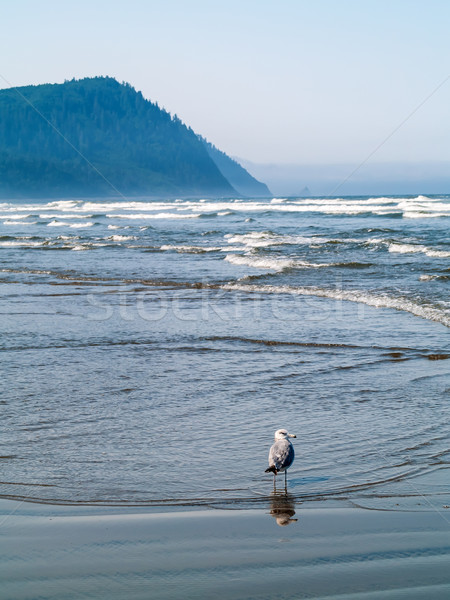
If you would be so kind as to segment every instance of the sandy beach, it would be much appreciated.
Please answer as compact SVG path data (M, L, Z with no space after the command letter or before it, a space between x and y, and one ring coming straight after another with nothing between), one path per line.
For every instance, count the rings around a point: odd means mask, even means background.
M442 600L450 595L450 523L446 510L367 510L356 508L305 508L279 499L266 510L199 510L151 513L147 508L119 508L58 506L2 501L0 526L2 600L63 600L87 598L132 599L279 599L328 598L358 600L399 599Z

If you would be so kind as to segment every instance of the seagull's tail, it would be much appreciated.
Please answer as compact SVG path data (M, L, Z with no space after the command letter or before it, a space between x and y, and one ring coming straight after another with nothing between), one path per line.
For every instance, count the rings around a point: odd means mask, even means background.
M271 472L273 472L276 476L278 472L275 466L273 465L269 467L265 470L266 473Z

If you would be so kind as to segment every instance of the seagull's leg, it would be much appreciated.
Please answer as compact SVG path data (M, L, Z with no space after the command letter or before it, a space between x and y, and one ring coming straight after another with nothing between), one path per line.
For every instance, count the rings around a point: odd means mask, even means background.
M274 472L273 481L273 487L275 493L276 491L276 476Z
M287 493L287 468L285 471L285 493Z

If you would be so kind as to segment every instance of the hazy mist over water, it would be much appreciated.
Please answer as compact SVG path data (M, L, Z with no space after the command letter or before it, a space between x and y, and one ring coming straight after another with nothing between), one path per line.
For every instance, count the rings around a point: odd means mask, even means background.
M361 164L361 161L344 164L275 164L259 164L237 158L240 163L256 177L266 182L272 193L279 195L308 197L312 196L359 195L422 195L426 193L438 195L450 189L449 163L428 161L404 163L397 162Z

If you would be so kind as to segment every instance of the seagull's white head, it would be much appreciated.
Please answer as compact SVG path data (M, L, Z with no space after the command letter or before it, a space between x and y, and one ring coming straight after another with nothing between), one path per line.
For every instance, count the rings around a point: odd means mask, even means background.
M295 434L291 434L285 429L280 429L275 432L275 441L291 438L296 438L296 436Z

